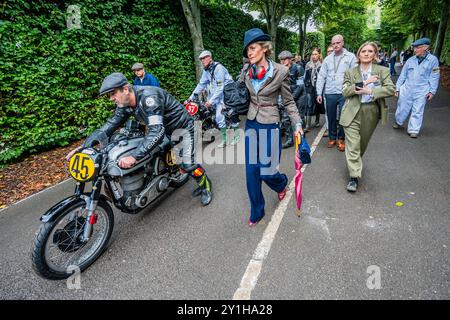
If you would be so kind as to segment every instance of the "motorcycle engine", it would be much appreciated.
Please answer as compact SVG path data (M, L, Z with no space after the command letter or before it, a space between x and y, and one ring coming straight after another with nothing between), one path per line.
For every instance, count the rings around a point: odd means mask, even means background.
M143 208L156 198L169 187L169 179L168 174L164 174L163 172L165 165L160 157L156 157L152 161L148 161L146 165L138 170L132 172L120 177L115 177L111 184L112 190L117 199L123 199L125 206L130 210L135 210Z
M143 170L139 170L139 172L134 172L131 174L122 177L120 182L123 192L123 196L125 200L125 204L132 209L136 209L134 201L133 201L143 188L144 184L144 174Z
M119 168L117 164L118 159L131 153L134 149L138 147L143 138L142 131L137 129L136 125L128 124L125 128L127 132L123 135L118 135L116 139L117 144L109 151L108 158L110 161L107 168L108 175L113 178L111 185L112 192L117 200L121 199L127 208L133 211L145 207L169 187L169 176L165 166L165 162L158 153L160 149L164 150L165 146L170 143L169 139L165 137L159 148L155 148L147 159L143 160L133 167L128 169Z

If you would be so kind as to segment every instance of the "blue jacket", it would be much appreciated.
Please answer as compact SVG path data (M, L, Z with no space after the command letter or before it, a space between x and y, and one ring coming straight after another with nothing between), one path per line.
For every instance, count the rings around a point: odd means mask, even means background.
M133 84L139 86L151 86L160 87L160 86L159 82L156 77L149 73L145 72L143 80L142 81L139 77L135 77L133 81Z

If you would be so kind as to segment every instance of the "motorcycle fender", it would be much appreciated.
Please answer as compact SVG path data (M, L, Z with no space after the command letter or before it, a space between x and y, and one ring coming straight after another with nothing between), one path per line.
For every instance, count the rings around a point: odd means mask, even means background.
M75 202L80 201L80 197L76 195L72 195L72 196L66 198L56 204L41 216L40 221L44 223L50 222L54 222L57 218L63 214L66 209L74 204ZM99 201L103 201L103 202L107 203L108 199L105 195L101 194L100 197Z

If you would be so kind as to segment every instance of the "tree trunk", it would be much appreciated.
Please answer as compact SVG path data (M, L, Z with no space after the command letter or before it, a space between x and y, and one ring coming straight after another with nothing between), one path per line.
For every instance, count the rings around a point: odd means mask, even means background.
M299 43L297 44L299 45L298 50L299 55L302 55L303 50L304 46L303 29L303 25L302 16L299 12L298 14L298 29L299 27L298 36L299 37L298 39Z
M200 79L203 71L203 67L198 57L200 53L204 50L202 35L201 26L201 21L200 10L198 0L180 0L183 8L184 14L186 18L190 32L193 45L194 58L196 70L196 75L197 83Z
M275 61L276 53L276 48L277 30L277 24L273 21L272 20L268 26L269 35L270 35L272 39L272 43L273 49L271 56L270 56L273 61Z
M273 51L272 52L271 57L275 62L276 50L277 28L284 14L286 6L286 0L281 0L280 2L271 0L273 1L266 1L258 7L265 17L269 35L271 36L272 40Z
M442 13L441 15L439 27L436 42L434 54L438 59L440 62L440 57L442 52L443 44L444 46L445 37L447 26L449 15L450 4L450 0L444 0L443 3Z
M305 60L305 52L306 34L306 30L309 17L305 15L303 22L303 34L302 36L303 40L303 44L301 52L302 60Z

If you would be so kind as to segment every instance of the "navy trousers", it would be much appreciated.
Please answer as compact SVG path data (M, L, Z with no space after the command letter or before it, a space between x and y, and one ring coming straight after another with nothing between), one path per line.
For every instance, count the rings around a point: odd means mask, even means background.
M264 208L265 202L262 190L262 180L273 190L278 193L284 190L288 183L288 179L286 175L278 172L282 148L281 137L278 123L274 124L261 124L254 120L247 120L245 127L245 145L246 173L247 189L251 205L250 222L257 222L263 218L265 214Z
M325 99L326 109L328 120L329 140L333 140L340 139L344 140L345 136L343 128L339 125L339 130L337 129L338 125L337 115L339 107L339 116L345 103L345 99L342 94L325 94Z
M390 67L390 74L392 75L396 75L395 66L396 59L394 57L392 60L391 58L389 63Z

